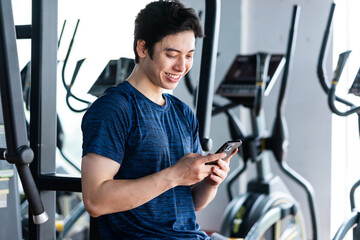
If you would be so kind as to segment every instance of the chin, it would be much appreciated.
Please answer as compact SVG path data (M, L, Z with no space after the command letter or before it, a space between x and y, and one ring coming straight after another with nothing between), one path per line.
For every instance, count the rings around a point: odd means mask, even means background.
M165 84L167 85L163 87L165 88L163 89L171 91L175 89L177 87L178 83L177 81L176 83Z

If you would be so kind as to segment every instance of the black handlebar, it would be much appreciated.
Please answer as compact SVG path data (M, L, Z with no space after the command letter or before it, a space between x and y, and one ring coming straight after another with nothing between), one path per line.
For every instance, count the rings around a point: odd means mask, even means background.
M360 114L360 106L356 106L351 102L340 97L336 96L335 91L340 78L341 74L349 55L351 51L347 51L340 54L334 76L330 88L328 85L328 80L325 73L325 58L324 60L326 54L327 44L332 23L334 13L336 4L332 3L322 42L319 56L318 61L317 72L320 83L326 94L328 94L328 103L330 108L332 112L340 116L347 116L354 113ZM345 111L341 111L336 107L335 102L339 102L351 108Z
M282 115L284 110L285 101L288 78L288 77L291 67L293 55L295 47L295 43L297 35L297 27L298 27L300 11L301 7L298 5L294 5L293 8L291 22L288 40L287 48L285 57L286 59L284 70L281 83L279 96L277 104L277 115Z
M327 44L331 28L335 7L335 3L332 3L325 30L320 50L319 59L318 57L317 73L321 86L327 95L328 91L329 93L329 88L327 83L325 79L327 79L327 78L325 74L325 63L324 61L325 55L327 51Z
M331 86L328 93L328 105L332 112L340 116L347 116L356 113L360 114L360 106L356 106L353 104L349 102L351 104L345 104L350 107L350 109L345 111L340 111L335 104L338 98L336 95L335 91L344 67L351 51L347 51L340 54L339 57L337 65L333 79L331 83Z
M320 83L321 86L327 95L328 94L330 93L330 87L328 86L326 73L325 69L325 58L327 50L327 44L332 24L333 17L336 5L335 3L332 3L330 9L329 15L324 33L319 55L317 69L317 73ZM334 100L351 107L355 106L354 105L354 104L342 98L337 96L334 93ZM340 78L340 75L337 77Z
M48 218L40 198L40 195L30 172L29 165L32 161L34 156L32 149L28 147L28 138L26 126L20 74L16 44L16 36L11 4L10 0L0 1L0 80L1 100L3 108L3 115L7 149L2 149L2 159L6 159L9 163L15 164L27 198L34 217L33 216L34 223L39 224L46 222Z

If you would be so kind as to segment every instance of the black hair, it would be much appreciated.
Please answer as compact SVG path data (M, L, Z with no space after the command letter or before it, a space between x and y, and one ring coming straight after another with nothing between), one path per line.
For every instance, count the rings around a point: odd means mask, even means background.
M146 49L148 49L149 55L152 59L154 45L166 36L190 30L194 31L195 38L201 38L205 36L198 16L193 8L186 8L183 4L176 0L171 1L161 0L160 1L152 2L146 5L146 7L139 12L135 20L134 39L133 45L135 56L135 62L139 63L139 57L136 50L138 40L144 40Z

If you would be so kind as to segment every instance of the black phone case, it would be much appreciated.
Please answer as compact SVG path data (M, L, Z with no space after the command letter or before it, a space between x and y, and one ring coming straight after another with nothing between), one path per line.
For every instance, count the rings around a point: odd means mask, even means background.
M242 141L240 140L236 141L228 141L223 144L216 152L217 153L225 152L226 154L226 158L237 148L242 144ZM205 163L208 165L217 165L217 162L215 161L213 162Z

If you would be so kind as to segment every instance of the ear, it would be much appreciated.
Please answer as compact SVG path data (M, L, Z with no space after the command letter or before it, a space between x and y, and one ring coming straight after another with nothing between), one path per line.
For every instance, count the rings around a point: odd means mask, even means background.
M145 45L146 45L145 41L140 39L140 40L137 41L137 45L136 50L139 57L140 58L144 58L147 54L147 50Z

